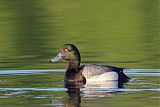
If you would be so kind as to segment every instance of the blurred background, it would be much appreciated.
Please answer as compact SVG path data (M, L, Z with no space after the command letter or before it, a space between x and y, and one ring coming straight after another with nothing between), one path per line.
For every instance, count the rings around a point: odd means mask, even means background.
M65 61L61 61L55 64L49 63L49 59L54 58L63 44L70 43L75 44L78 48L81 54L82 60L82 64L93 63L98 63L106 65L111 65L129 68L159 68L159 24L159 0L123 0L119 1L103 0L98 1L96 0L0 0L0 69L64 69L66 65Z

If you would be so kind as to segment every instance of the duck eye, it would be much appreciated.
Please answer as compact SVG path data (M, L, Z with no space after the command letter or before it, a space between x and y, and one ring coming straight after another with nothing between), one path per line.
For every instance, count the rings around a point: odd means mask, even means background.
M65 50L65 52L68 52L69 51L66 47Z

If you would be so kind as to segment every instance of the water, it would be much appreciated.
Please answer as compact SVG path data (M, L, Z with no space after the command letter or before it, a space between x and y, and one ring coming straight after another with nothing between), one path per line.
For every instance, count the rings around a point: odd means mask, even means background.
M156 107L160 105L159 98L159 75L160 77L159 68L159 42L159 0L129 0L113 1L105 0L101 1L91 0L82 0L78 1L70 0L19 0L0 0L0 80L0 106L5 107L31 107L35 106L40 107L42 106L49 107L53 106L58 107L65 106L70 107L74 106L91 107ZM93 84L80 89L68 89L63 87L63 76L66 65L65 61L61 61L55 64L49 63L49 59L53 58L58 52L61 46L66 43L71 43L77 46L81 54L82 60L81 65L91 63L97 63L107 65L111 65L123 67L131 69L124 72L134 79L125 85L125 87L121 89L117 88L116 82Z
M82 64L91 63L100 63L126 67L127 68L149 68L147 69L159 68L159 35L159 6L158 0L143 0L137 1L133 0L113 1L94 1L84 0L78 1L58 0L47 0L43 1L35 0L17 1L13 0L9 1L4 0L0 0L0 61L0 69L4 70L5 69L61 69L65 67L65 63L58 63L53 66L47 61L57 54L61 46L66 43L72 43L76 45L81 53L82 59Z
M159 69L139 69L125 70L125 73L131 77L132 77L132 80L126 84L124 88L118 88L109 84L113 84L113 82L101 83L95 84L91 86L88 86L84 88L64 88L63 83L63 75L65 70L58 70L53 70L1 70L0 79L0 105L4 107L30 107L34 106L51 107L62 107L66 106L71 107L79 106L86 107L107 107L105 106L114 107L144 107L142 106L151 107L156 107L160 104L159 100L160 96L160 89L159 80L160 74Z

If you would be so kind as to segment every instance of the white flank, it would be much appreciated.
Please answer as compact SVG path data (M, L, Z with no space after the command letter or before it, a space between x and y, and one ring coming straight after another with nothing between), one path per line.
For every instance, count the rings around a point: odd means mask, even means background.
M118 80L118 74L115 72L107 72L100 75L96 75L91 77L86 78L86 81L89 82L97 82L110 81L114 81Z

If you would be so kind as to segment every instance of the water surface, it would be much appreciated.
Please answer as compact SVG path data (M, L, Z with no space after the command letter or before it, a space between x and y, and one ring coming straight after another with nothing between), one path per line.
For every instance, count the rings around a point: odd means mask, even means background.
M77 106L86 107L109 107L145 107L143 106L150 107L156 107L160 104L159 100L160 96L160 89L159 80L160 74L159 69L138 69L126 70L125 73L131 77L133 77L131 81L125 84L123 88L117 88L115 84L113 87L113 82L99 83L82 88L64 88L63 82L63 78L64 70L58 70L53 70L6 70L2 70L0 76L0 105L4 107L30 107L34 106L55 107L79 107Z
M65 67L65 63L59 63L53 66L47 61L57 54L61 46L66 43L72 43L76 45L80 51L82 58L82 64L91 63L100 63L107 64L129 68L149 68L147 69L159 68L159 48L160 44L159 39L159 4L158 0L132 0L114 1L110 1L106 0L100 1L92 0L94 1L86 0L77 1L69 0L42 0L44 1L36 0L32 1L32 0L19 1L13 0L5 1L7 0L0 0L0 61L0 69L61 69Z

